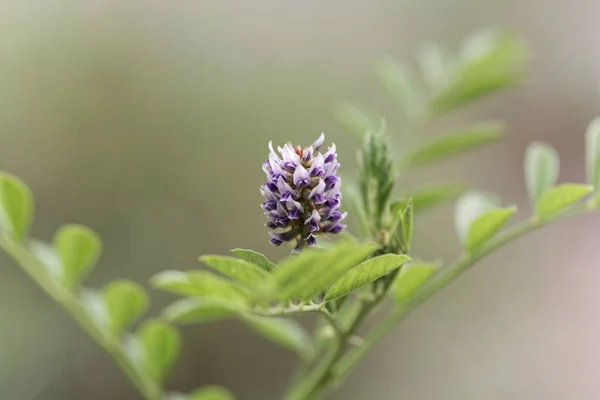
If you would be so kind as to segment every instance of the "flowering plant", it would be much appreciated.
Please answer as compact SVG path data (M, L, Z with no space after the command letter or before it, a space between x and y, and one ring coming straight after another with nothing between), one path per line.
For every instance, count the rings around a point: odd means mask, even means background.
M288 400L308 400L322 397L345 380L353 368L381 338L421 304L491 252L539 227L598 208L600 196L600 118L590 124L586 138L587 183L557 183L559 164L557 152L549 145L534 142L526 151L525 176L533 211L520 222L508 227L517 208L500 205L496 197L445 183L394 197L397 179L416 168L500 139L503 125L492 123L478 123L409 149L397 157L389 144L385 119L375 118L356 106L346 104L337 109L336 117L361 140L355 177L340 179L338 155L333 144L323 153L324 134L308 147L286 144L276 150L270 142L268 157L263 166L267 181L260 186L271 244L279 246L292 242L290 255L276 263L254 250L234 249L232 256L204 255L199 259L212 270L165 271L151 278L152 287L181 297L155 317L136 324L148 307L149 297L142 285L126 280L112 281L100 290L88 289L81 284L100 256L100 238L88 228L74 224L58 229L52 244L32 239L28 234L34 208L30 191L18 178L6 173L0 175L0 246L50 297L61 305L114 359L145 400L226 400L234 397L227 389L215 386L200 388L187 394L166 392L163 384L182 347L176 326L236 317L268 339L299 354L300 366L283 397ZM467 103L520 82L527 53L523 44L507 33L489 32L468 39L457 56L435 46L425 48L420 61L420 79L412 78L408 71L389 61L382 63L377 75L402 106L409 126L424 128L428 122ZM446 264L422 260L410 250L415 216L438 204L456 199L455 223L462 245L462 254L456 261ZM357 334L371 312L387 300L392 305L364 337ZM311 313L319 317L312 335L292 317ZM350 235L344 224L347 213L339 210L348 209Z

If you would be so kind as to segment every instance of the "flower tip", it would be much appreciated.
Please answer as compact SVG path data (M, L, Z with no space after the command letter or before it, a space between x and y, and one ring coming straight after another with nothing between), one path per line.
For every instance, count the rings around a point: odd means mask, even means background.
M325 137L324 133L321 133L317 140L312 144L312 146L315 151L319 149L322 145L324 143Z

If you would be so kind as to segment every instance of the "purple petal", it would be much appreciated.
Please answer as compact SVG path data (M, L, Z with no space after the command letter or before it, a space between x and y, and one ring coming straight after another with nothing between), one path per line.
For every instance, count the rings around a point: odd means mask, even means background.
M295 192L288 183L281 177L280 177L277 182L277 186L280 193L281 193L282 197L287 194L291 195L293 197L297 196Z
M318 205L324 204L326 202L326 198L323 195L319 194L315 194L313 198L312 199L315 204Z
M336 159L336 155L337 157L336 150L336 146L333 142L332 145L325 154L325 163L329 163Z
M308 197L308 199L312 199L317 195L323 195L326 185L326 184L323 179L319 179L319 183L312 189Z
M336 234L342 231L345 227L345 225L338 223L333 223L325 226L324 231L330 233Z
M271 238L270 241L271 244L275 246L280 246L283 242L277 239L273 238Z
M307 243L308 248L309 247L316 247L317 245L317 241L315 236L311 234L305 239Z
M302 165L298 165L293 175L293 181L296 187L298 188L302 188L307 187L310 181L310 176L308 172Z
M341 213L337 210L333 210L327 219L332 222L338 222L346 218L347 214L347 212Z
M280 218L278 218L275 222L276 226L279 228L284 228L289 226L290 220L287 216L286 217Z
M316 171L325 170L323 169L324 165L324 160L323 155L319 153L312 161L312 162L311 166L309 170L309 174L312 176L316 176L318 175L314 172Z
M318 139L313 143L311 147L316 151L319 150L323 143L324 143L325 137L324 133L321 133Z
M313 210L313 211L310 217L304 221L304 225L310 226L309 227L311 232L315 232L319 230L319 223L321 219L321 217L317 210Z
M339 168L340 164L338 162L334 161L325 165L326 175L326 176L333 175L336 173Z
M266 226L271 229L275 229L279 227L272 221L270 221L265 224L265 226Z
M276 209L277 207L277 201L266 201L261 204L261 207L266 211L271 211Z
M328 207L334 208L338 206L339 206L340 202L339 198L329 198L331 199L327 199L325 203Z
M285 201L288 211L297 210L301 212L304 212L304 209L302 205L298 202L292 199L289 199Z
M313 153L313 149L312 147L308 147L304 149L303 148L303 153L302 160L307 161L309 161L312 157Z
M325 183L325 190L329 190L333 188L336 183L341 179L335 175L329 175L324 179Z

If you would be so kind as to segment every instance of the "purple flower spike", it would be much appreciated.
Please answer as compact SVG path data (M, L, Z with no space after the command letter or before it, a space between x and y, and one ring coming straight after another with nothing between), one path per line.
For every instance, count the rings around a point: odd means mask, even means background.
M268 219L266 226L270 229L271 243L278 246L285 242L296 241L297 245L294 251L300 251L304 246L313 247L317 245L316 237L320 234L329 233L333 234L341 232L345 226L340 223L347 214L339 211L341 198L340 189L341 181L337 174L340 165L337 161L336 147L333 143L324 155L319 151L326 137L322 133L317 140L310 146L303 148L299 146L295 147L289 143L275 150L273 144L269 141L269 157L262 166L268 181L259 188L264 200L261 205Z

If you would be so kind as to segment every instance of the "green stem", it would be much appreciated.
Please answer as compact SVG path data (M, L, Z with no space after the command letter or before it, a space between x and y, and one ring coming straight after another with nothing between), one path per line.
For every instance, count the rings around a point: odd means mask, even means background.
M422 287L404 304L399 305L394 313L390 314L367 335L364 339L363 345L355 348L344 356L336 365L334 371L335 378L339 380L345 379L352 369L379 340L402 320L408 316L411 311L455 280L458 276L470 268L478 261L501 247L534 230L558 221L583 214L591 210L590 206L584 206L541 221L533 219L522 222L507 230L502 232L492 239L477 252L471 255L463 255L454 263L444 268Z
M98 342L113 358L146 400L161 400L163 396L162 389L152 380L140 372L126 352L118 338L108 334L99 328L78 298L70 291L63 287L56 284L50 277L45 266L22 245L7 238L0 238L0 247L15 260L37 285L55 301L63 306L66 310L92 338Z

